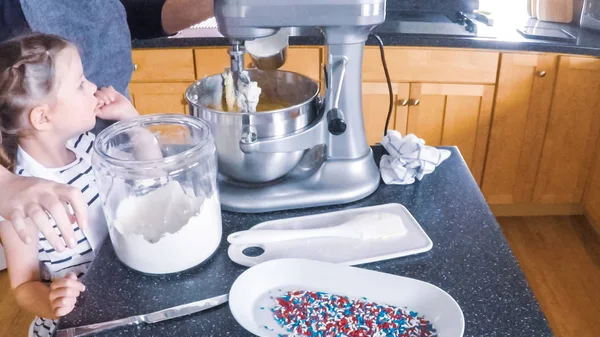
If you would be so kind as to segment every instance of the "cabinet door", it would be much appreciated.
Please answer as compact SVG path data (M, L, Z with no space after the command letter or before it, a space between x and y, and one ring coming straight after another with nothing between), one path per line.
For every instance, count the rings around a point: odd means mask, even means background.
M387 115L389 108L389 91L387 83L363 83L362 87L363 91L363 117L368 144L373 145L381 142L385 126ZM392 83L393 99L393 103L388 129L396 129L404 135L406 131L406 125L408 109L406 104L409 94L409 83Z
M598 111L600 104L600 60L595 58L573 57L560 57L555 93L553 100L537 178L534 191L534 201L545 203L580 203L591 166L600 123L600 115Z
M407 133L412 133L425 140L426 144L434 146L445 145L457 146L470 169L476 181L480 182L483 170L492 109L494 89L494 85L458 84L446 84L417 83L411 84L407 128Z
M496 100L482 186L483 193L490 204L531 203L545 133L556 72L557 57L543 54L503 54L501 62Z
M129 89L131 94L132 102L140 114L171 113L179 113L188 114L189 110L187 102L185 99L185 92L192 83L130 83Z

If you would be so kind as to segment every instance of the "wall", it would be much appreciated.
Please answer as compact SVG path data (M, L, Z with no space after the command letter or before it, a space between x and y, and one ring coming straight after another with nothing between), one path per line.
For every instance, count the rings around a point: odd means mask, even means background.
M471 11L478 8L479 0L387 0L387 9L412 10L425 10L448 11L454 11L458 10L467 11Z

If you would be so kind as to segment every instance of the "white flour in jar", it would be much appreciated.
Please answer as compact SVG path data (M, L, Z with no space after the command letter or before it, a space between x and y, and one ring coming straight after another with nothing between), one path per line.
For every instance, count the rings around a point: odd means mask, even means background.
M195 266L210 257L220 244L222 233L221 211L217 193L212 195L208 200L202 197L193 198L188 196L178 181L169 183L145 195L137 197L133 196L121 201L117 208L116 217L111 228L111 237L115 251L120 260L131 268L145 273L156 274L179 272Z

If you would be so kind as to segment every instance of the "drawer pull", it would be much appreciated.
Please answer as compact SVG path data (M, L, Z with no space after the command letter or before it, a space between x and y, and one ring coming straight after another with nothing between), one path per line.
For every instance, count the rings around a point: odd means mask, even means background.
M409 100L409 105L414 106L418 106L420 104L420 100L418 99L413 99Z
M538 71L537 74L537 76L542 78L546 76L546 71L545 71L541 70L543 71Z

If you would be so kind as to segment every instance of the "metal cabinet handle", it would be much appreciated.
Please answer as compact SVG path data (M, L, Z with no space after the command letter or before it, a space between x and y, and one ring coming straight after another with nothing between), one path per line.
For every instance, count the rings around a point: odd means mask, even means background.
M133 64L134 71L137 70L138 70L138 64Z
M399 100L398 103L401 106L407 106L409 101L406 99L401 99L403 100Z
M542 78L546 76L546 71L541 70L543 71L538 71L537 74L538 77L542 77Z
M420 100L418 99L413 99L409 100L409 105L414 106L418 106L420 104Z

